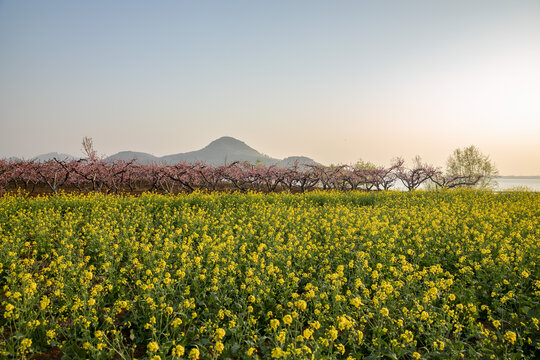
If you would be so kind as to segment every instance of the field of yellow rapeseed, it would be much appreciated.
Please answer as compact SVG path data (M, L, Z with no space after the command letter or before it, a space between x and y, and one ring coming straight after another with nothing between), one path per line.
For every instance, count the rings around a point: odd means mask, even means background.
M195 194L175 196L147 194L141 196L65 195L31 198L15 194L0 196L0 358L39 358L40 354L62 354L67 358L110 359L114 358L177 359L251 358L326 359L479 359L534 358L540 355L540 243L540 194L527 192L495 193L475 191L441 191L408 193L378 193L238 194Z

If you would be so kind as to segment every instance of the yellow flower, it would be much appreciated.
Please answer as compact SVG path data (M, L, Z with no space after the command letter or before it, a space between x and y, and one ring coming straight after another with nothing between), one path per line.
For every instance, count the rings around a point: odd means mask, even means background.
M287 315L284 316L283 319L284 324L289 325L291 324L293 319L292 318L291 316L287 314Z
M150 342L149 344L148 342L147 348L148 352L155 352L159 351L159 344L158 346L157 342Z
M338 326L340 330L345 330L345 329L349 330L353 325L353 323L350 318L346 315L344 315L338 317Z
M306 301L302 300L298 300L295 305L296 305L297 308L302 311L306 309L307 308L307 304Z
M273 349L271 353L272 358L280 358L284 356L285 355L283 351L280 347L277 347Z
M177 345L173 347L172 351L172 355L175 356L179 357L183 355L185 350L183 346L181 345Z
M356 297L350 300L351 305L352 305L357 308L359 308L364 305L359 297Z
M45 295L41 298L40 305L41 310L43 310L47 308L49 306L50 302L49 298Z
M279 343L283 343L285 341L287 333L286 330L282 330L277 334L276 339Z
M180 318L176 318L171 322L171 326L174 328L175 328L181 325L182 324L182 320Z
M338 335L338 331L333 327L331 327L328 331L328 335L331 340L333 341L337 339Z
M27 338L25 338L21 341L21 345L19 349L23 354L28 348L30 348L32 344L32 340Z
M507 331L504 335L504 339L512 344L514 344L517 339L517 336L515 332L511 331Z
M405 331L402 335L401 333L401 338L406 342L404 343L409 343L413 341L414 337L413 333L409 330L405 330Z
M273 331L276 331L280 324L279 320L275 319L271 319L273 320L270 320L270 325Z
M215 330L215 336L216 338L221 340L222 339L225 337L226 331L224 329L220 328L219 328Z
M385 316L385 317L389 315L389 310L385 307L380 310L381 315Z
M192 348L188 356L190 360L195 360L199 359L200 352L199 351L197 348Z
M414 359L420 359L421 357L421 356L418 352L414 352L412 355Z

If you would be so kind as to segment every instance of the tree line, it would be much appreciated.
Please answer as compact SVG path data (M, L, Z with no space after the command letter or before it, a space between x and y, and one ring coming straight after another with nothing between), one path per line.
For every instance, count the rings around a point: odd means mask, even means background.
M457 149L448 159L446 171L423 162L419 156L414 159L411 166L406 166L403 158L397 158L387 167L361 162L354 165L335 165L329 166L296 164L288 168L236 162L219 166L213 166L202 163L180 163L172 165L156 164L147 165L139 164L134 161L105 161L97 156L90 139L84 138L83 147L86 157L79 160L63 160L55 159L43 162L18 160L14 161L0 160L0 192L19 189L32 193L37 190L55 193L61 189L69 191L110 193L155 191L165 193L192 192L196 190L217 191L221 190L274 192L279 191L304 192L316 189L349 191L353 190L374 191L391 190L400 182L407 190L412 191L427 183L430 187L443 188L486 186L497 172L489 158L481 154L477 148L473 146L463 149Z

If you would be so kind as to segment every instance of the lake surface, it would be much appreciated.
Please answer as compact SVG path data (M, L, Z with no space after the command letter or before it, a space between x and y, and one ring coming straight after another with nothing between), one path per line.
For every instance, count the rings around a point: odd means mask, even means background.
M497 190L507 190L524 187L529 190L536 191L540 191L540 177L534 177L499 177L495 179L498 184Z
M499 177L495 178L497 185L494 190L498 191L502 191L516 189L522 189L532 191L540 191L540 177L532 176L526 176L522 177L514 176L507 177ZM406 187L398 180L392 190L406 191ZM424 184L419 187L421 188L425 188Z

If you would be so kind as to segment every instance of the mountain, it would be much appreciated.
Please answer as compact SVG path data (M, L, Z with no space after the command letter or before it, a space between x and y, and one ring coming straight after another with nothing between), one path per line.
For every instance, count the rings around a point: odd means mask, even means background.
M279 161L277 165L280 167L288 168L294 166L297 162L301 169L302 168L306 167L306 165L311 165L316 166L321 164L317 162L310 158L302 156L291 156Z
M261 162L267 165L277 164L279 160L260 153L243 142L234 138L225 136L213 141L201 150L165 156L159 159L164 163L169 164L173 164L181 162L203 162L207 164L217 166L231 163L237 161L254 163Z
M108 157L104 160L109 161L124 161L129 162L127 161L135 160L136 163L149 165L147 164L157 163L155 164L161 163L160 158L150 154L142 152L123 151Z
M205 147L199 150L159 157L143 152L125 151L119 152L104 159L109 162L118 161L128 161L135 160L136 163L143 164L175 164L181 162L186 162L190 163L199 162L205 163L209 165L218 166L235 162L248 162L254 164L262 163L267 166L276 165L282 167L288 167L293 166L297 161L299 165L320 165L309 157L299 156L288 157L282 160L261 153L249 146L244 142L229 136L225 136L213 141ZM70 155L53 152L51 153L39 155L32 159L40 162L44 162L55 158L59 160L70 160L79 159Z
M41 154L31 159L38 162L45 162L51 160L55 158L58 160L65 160L69 161L78 159L68 154L59 153L55 152L50 152L52 153Z
M282 167L288 167L294 165L297 160L300 165L309 164L319 164L309 158L300 156L289 157L283 160L277 159L261 153L249 146L244 142L229 136L225 136L213 141L205 147L199 150L157 157L153 155L141 152L123 151L106 158L105 161L114 161L118 160L129 161L134 160L138 163L143 164L175 164L181 162L193 163L200 162L214 166L218 166L235 162L248 162L253 164L262 163L268 166L275 165Z

